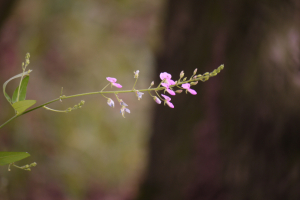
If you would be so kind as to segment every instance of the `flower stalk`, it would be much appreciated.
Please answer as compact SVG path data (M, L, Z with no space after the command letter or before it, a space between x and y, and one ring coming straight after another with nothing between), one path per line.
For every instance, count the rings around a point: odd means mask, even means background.
M66 96L61 94L58 98L47 102L23 112L16 115L11 118L2 124L0 127L1 128L7 124L11 121L20 116L26 114L35 110L42 107L48 110L59 112L68 112L75 109L79 108L83 105L84 101L82 101L80 105L77 105L70 109L62 110L55 110L46 106L57 101L62 101L62 99L66 99L83 96L100 94L108 100L108 105L114 108L114 103L112 99L105 96L104 94L115 94L118 101L121 105L121 111L123 118L125 111L129 113L131 112L126 108L128 104L124 104L122 100L118 96L118 94L126 93L130 93L134 92L140 101L144 92L148 92L153 99L156 103L160 104L161 101L164 101L169 107L174 108L174 105L170 101L170 97L157 93L160 91L167 91L169 94L174 95L182 92L182 89L184 89L191 94L196 95L196 91L189 88L194 85L199 81L205 82L211 77L216 76L224 67L224 65L220 65L217 69L210 73L208 72L202 75L196 75L197 69L194 72L191 79L187 80L184 76L184 72L182 71L179 76L179 80L175 81L171 79L173 77L166 72L160 73L161 82L157 87L153 88L154 82L151 83L149 88L145 89L135 89L139 73L138 70L134 72L134 78L136 79L133 88L130 90L104 91L109 85L119 88L123 86L116 82L117 78L107 77L107 79L110 83L108 84L100 91L84 93ZM154 96L150 93L154 91L157 94ZM26 60L26 67L30 62ZM175 90L177 86L181 90Z

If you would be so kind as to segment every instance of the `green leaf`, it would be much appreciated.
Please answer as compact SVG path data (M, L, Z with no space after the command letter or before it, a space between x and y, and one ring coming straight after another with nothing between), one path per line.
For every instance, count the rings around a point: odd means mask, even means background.
M28 108L35 104L36 102L36 100L22 100L24 101L20 101L12 104L12 107L17 111L17 115L18 115L22 113Z
M12 103L14 103L18 101L22 101L26 99L26 95L27 87L29 79L29 76L25 76L22 81L19 94L19 100L17 100L18 93L19 89L19 86L16 88L13 94L12 99Z
M24 75L25 77L25 75L29 75L29 73L33 70L29 70L27 71L14 76L8 80L3 84L3 91L4 95L9 103L11 104L11 100L9 96L6 92L5 89L6 89L6 85L9 84L7 83L14 79L21 77Z
M26 152L0 152L0 165L4 165L12 163L23 159L30 156L30 154Z

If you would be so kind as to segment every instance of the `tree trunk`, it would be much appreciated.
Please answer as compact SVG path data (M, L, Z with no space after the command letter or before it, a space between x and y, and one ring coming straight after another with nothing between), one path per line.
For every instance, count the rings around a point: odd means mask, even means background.
M157 106L154 114L153 133L150 142L150 152L148 169L138 197L139 200L177 200L196 200L251 199L255 200L276 199L300 199L300 105L300 79L299 68L300 42L299 5L298 1L272 0L213 1L207 0L169 0L162 47L157 60L157 73L166 71L172 74L175 80L183 69L189 78L196 67L199 73L210 72L224 62L226 68L217 76L194 87L199 92L197 96L181 94L171 98L175 108Z
M14 5L15 4L17 0L0 0L0 31L2 27L7 17L8 17L12 10Z

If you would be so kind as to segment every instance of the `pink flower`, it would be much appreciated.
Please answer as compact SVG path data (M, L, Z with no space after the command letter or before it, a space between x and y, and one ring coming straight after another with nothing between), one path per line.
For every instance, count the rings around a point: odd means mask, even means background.
M170 108L174 108L174 105L170 102L171 100L171 98L165 95L161 94L161 97L162 95L165 99L165 102Z
M165 80L165 83L169 85L175 85L176 84L175 81L174 81L170 78L172 77L169 73L165 72L161 73L160 72L160 76L161 80Z
M166 83L164 83L160 84L164 87L166 87L165 91L166 90L170 95L175 95L175 92L173 90L169 89L169 85Z
M112 85L118 88L122 88L122 85L121 85L115 82L118 80L115 78L109 77L105 78L110 82L111 82Z
M185 84L180 85L183 86L181 87L185 89L193 95L196 95L197 93L195 90L191 89L190 88L190 84L189 83L185 83Z

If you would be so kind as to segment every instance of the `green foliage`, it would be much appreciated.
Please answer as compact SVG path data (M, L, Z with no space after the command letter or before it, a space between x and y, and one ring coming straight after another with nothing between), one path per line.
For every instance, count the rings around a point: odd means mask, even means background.
M32 106L36 103L36 100L22 100L24 101L19 101L15 103L12 104L12 107L16 110L17 114L18 115L22 113L28 108Z
M16 102L25 100L26 98L27 87L29 79L29 76L27 76L22 80L21 85L21 86L16 88L13 94L12 99L12 103L15 103ZM18 97L18 92L19 94L19 100Z
M0 165L4 165L12 163L23 159L30 156L30 154L26 152L0 152Z
M8 80L3 84L3 91L4 95L9 103L12 104L11 98L9 96L6 92L6 90L5 90L7 85L11 80L22 77L22 76L29 75L29 73L33 70L28 70L28 71L20 73L20 74L14 76ZM27 85L26 86L27 88Z

